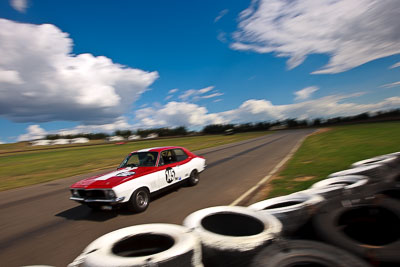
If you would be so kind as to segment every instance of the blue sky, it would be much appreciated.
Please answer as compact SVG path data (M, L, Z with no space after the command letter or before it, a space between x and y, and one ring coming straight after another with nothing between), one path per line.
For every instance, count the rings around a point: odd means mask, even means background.
M342 116L400 107L400 50L399 23L400 7L397 1L358 0L316 1L263 0L255 1L165 1L161 0L135 1L14 0L0 2L0 142L11 142L40 138L49 133L111 132L117 129L128 129L184 126L197 130L210 123L234 123L264 121L288 118L309 118Z

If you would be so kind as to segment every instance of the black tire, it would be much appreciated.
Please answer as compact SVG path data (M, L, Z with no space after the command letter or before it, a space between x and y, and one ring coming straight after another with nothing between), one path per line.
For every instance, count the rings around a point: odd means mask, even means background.
M198 267L202 266L201 259L201 246L199 238L188 229L182 226L170 224L143 224L124 228L111 232L100 237L88 245L78 257L70 266L87 266L106 267L110 266L133 267L148 266L171 267L184 267L189 266Z
M188 179L187 177L187 185L189 186L193 186L198 184L199 182L200 175L196 169L192 171L189 177Z
M275 242L261 251L254 259L252 262L251 267L278 267L301 266L316 266L339 267L366 267L370 266L368 263L343 250L320 242L304 240L281 240Z
M345 198L341 202L324 206L318 214L313 217L313 225L315 230L319 237L328 242L367 259L372 261L393 262L400 263L400 227L400 202L390 198L382 196L378 196L374 199L370 200L365 200L351 201Z
M149 192L147 188L140 188L135 191L134 192L131 197L127 204L128 209L131 211L138 212L142 212L146 210L149 204L150 200L150 196Z

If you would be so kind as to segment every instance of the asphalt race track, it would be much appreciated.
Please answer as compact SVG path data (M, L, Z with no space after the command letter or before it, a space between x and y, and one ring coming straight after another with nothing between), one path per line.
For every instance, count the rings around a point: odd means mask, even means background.
M181 224L184 218L191 213L202 208L221 205L228 205L243 194L271 171L290 151L300 139L313 131L311 130L287 130L262 137L195 152L207 159L207 167L200 177L200 183L194 187L178 187L152 200L149 207L144 213L134 214L124 210L112 211L93 212L88 208L70 200L68 187L74 182L91 175L83 175L19 189L11 190L0 193L0 265L10 267L15 266L41 264L57 266L66 266L90 243L98 237L111 231L132 225L157 222Z

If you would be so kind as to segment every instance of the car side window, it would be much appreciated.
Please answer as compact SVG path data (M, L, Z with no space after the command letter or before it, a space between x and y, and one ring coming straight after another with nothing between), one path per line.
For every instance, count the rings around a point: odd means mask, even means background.
M181 161L182 161L188 158L188 155L181 149L174 149L173 151L175 155L178 162Z
M160 162L161 162L165 163L162 165L165 165L173 163L177 161L175 155L172 151L173 150L168 150L161 152L161 154Z

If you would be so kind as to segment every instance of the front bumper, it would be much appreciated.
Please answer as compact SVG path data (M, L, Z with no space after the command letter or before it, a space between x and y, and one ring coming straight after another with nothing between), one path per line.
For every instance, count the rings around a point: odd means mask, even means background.
M126 197L121 197L109 199L93 199L89 198L75 197L71 196L70 199L76 201L80 203L98 203L113 204L117 204L122 202L125 198Z

